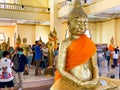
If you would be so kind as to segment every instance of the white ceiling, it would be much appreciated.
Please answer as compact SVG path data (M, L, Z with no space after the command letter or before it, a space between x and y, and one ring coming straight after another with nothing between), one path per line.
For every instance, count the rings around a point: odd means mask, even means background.
M113 18L119 18L120 16L120 6L116 6L118 7L113 7L109 9L103 11L95 14L88 15L89 21L94 22L96 22L106 20ZM14 26L18 23L19 24L35 24L46 25L50 25L50 21L42 21L38 20L40 21L35 20L31 20L17 19L2 18L0 18L0 26L6 25L4 26L8 25L9 26ZM97 0L87 0L87 4L89 4L94 2ZM83 5L84 0L81 0L81 1Z
M119 18L120 16L120 6L115 7L111 8L99 13L88 15L89 20L92 21L96 21L94 22L101 21L113 18Z

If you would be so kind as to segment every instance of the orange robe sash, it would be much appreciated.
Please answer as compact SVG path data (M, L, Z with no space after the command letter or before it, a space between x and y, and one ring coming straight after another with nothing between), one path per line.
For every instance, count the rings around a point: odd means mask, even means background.
M114 51L114 48L112 44L110 44L108 49L111 51Z
M65 58L67 58L66 62L66 66L65 70L68 71L72 69L73 67L86 63L92 56L95 52L96 51L96 47L94 43L85 35L83 35L78 39L74 40L70 45L67 50L67 57ZM55 74L55 81L59 79L60 77L61 79L61 76L59 72L58 73L58 69Z

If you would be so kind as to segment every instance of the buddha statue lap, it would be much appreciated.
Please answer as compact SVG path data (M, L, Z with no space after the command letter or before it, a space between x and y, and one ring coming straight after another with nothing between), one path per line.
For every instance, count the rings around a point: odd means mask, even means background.
M84 34L88 27L87 28L88 24L87 15L86 15L81 7L80 0L76 0L75 3L74 7L70 14L69 15L68 22L68 26L70 34L70 37L62 42L60 46L58 58L58 65L57 70L55 74L55 81L50 90L119 90L117 86L111 82L108 82L112 79L100 78L99 76L97 64L97 61L94 54L96 51L96 47L94 43Z

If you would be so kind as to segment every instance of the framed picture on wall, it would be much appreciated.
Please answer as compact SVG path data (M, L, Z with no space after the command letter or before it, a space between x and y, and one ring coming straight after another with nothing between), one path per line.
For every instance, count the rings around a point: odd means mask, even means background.
M6 39L4 33L0 33L0 41L5 41Z

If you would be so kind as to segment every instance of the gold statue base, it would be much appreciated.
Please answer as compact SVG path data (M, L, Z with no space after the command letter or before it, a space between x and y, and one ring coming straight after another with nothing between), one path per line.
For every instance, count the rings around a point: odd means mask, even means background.
M116 79L104 78L99 79L101 80L105 80L107 83L107 85L105 85L97 84L99 85L94 88L83 88L79 86L77 86L74 84L70 82L65 80L66 79L60 79L54 83L50 90L120 90L120 86L119 88L120 84L120 81L114 80Z
M55 75L54 74L54 68L53 67L49 67L45 69L45 74Z

